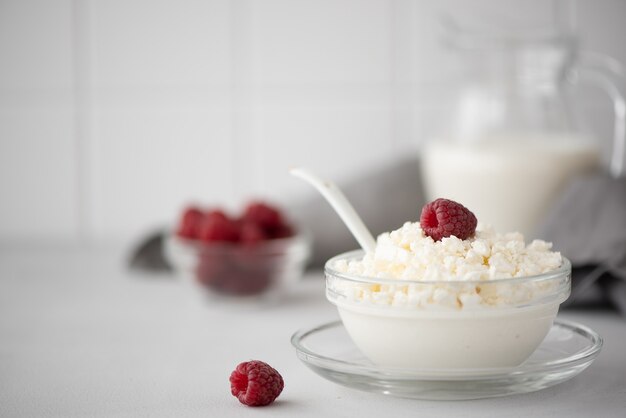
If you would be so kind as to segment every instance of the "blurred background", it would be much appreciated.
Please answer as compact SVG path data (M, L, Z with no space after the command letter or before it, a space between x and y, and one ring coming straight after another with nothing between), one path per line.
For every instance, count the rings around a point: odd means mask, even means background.
M626 1L600 0L594 2L378 0L267 1L133 0L0 0L0 242L4 244L52 242L83 243L133 240L149 229L171 223L190 200L239 208L249 197L260 196L285 205L312 197L315 191L286 174L290 166L302 165L342 183L420 155L423 144L449 124L460 68L458 56L442 43L442 22L451 17L481 28L482 18L556 27L563 23L575 31L581 48L607 54L626 63ZM582 86L574 92L607 163L613 127L612 103L600 90Z
M228 391L227 378L238 362L256 357L278 368L289 386L283 416L328 416L350 409L363 416L390 408L374 398L345 395L321 379L308 378L288 342L293 331L337 319L335 307L325 299L322 262L358 245L331 208L311 186L289 175L290 167L303 166L340 186L374 235L400 227L404 221L417 221L423 203L440 196L458 200L498 229L546 239L573 262L572 307L563 314L598 329L608 342L594 372L544 397L519 398L521 409L537 416L556 410L577 412L582 416L624 410L624 319L626 315L626 211L625 128L626 0L0 0L0 416L243 416ZM183 211L192 204L239 213L247 207L251 219L224 220L216 211ZM508 403L476 405L476 413L500 404L503 417L519 411ZM276 206L246 206L257 198ZM295 223L283 223L275 208ZM415 404L405 403L407 413L414 412Z

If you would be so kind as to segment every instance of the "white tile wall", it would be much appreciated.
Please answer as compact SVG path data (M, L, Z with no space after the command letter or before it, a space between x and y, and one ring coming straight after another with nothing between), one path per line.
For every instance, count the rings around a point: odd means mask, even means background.
M254 80L269 85L328 85L337 84L354 85L386 83L390 80L391 2L384 0L324 0L318 1L296 0L272 0L260 2L250 2L253 17L252 26L254 31L253 56L255 68Z
M509 0L497 10L488 8L488 0L264 0L0 0L0 241L19 239L62 238L93 240L132 236L149 227L170 220L189 199L235 206L250 196L267 196L282 203L313 192L286 174L291 165L306 165L326 176L340 180L354 176L373 165L391 164L399 155L416 152L420 141L434 132L446 110L446 83L455 68L439 41L441 32L437 20L441 14L470 15L479 10L521 18L546 19L552 11L543 1ZM587 46L610 54L626 62L626 53L620 40L626 36L626 2L619 0L580 2L580 27ZM589 112L602 127L606 122L607 111Z
M71 0L8 1L4 0L0 2L0 239L27 239L50 236L66 239L74 237L78 234L77 211L76 154L75 150L72 66Z
M173 217L185 201L196 198L214 201L234 199L232 174L234 160L230 141L232 124L230 98L231 74L229 11L229 1L120 1L96 1L91 8L92 84L93 125L90 173L91 189L86 191L91 202L91 233L97 237L115 234L133 233Z

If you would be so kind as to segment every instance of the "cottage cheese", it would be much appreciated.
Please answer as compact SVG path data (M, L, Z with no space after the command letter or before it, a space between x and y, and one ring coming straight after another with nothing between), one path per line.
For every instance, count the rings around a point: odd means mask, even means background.
M345 295L348 301L377 305L387 305L407 308L438 309L470 309L508 305L514 306L530 301L551 290L553 284L530 282L501 286L493 279L503 279L532 276L556 270L563 262L560 253L551 251L551 244L540 240L535 240L526 245L522 234L516 232L503 234L495 232L491 227L479 225L473 239L461 240L453 236L437 242L425 235L418 223L407 222L400 229L379 235L375 251L360 260L338 260L330 266L334 270L351 275L410 281L408 285L366 284L357 284L341 281L331 284L331 289ZM439 282L434 285L418 282Z

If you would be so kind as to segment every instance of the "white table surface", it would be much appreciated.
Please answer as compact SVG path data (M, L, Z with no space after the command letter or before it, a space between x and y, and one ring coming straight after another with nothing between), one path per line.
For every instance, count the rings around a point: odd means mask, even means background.
M324 300L321 272L308 274L295 294L282 305L260 309L209 304L190 288L171 277L142 276L126 271L120 250L82 250L70 249L42 250L0 248L0 416L114 417L239 417L258 416L287 417L392 417L396 416L531 417L626 417L626 320L611 312L562 312L559 316L591 326L605 338L605 345L598 359L580 375L558 386L530 394L484 400L447 402L401 399L357 391L328 382L304 366L297 358L289 340L294 330L315 325L338 318L334 308ZM228 378L237 363L250 359L264 360L279 370L285 379L285 390L275 403L265 408L244 407L230 394Z

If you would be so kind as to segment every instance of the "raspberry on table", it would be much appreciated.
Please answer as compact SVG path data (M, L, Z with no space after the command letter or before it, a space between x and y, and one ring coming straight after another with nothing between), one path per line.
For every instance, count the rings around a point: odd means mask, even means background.
M256 360L240 363L230 375L231 393L242 403L249 406L264 406L270 404L277 398L284 388L284 382L282 376L273 368L266 363Z
M468 209L462 205L451 200L439 198L429 203L422 208L420 219L420 225L425 234L434 240L438 241L445 237L449 237L453 235L460 239L464 240L474 235L477 224L477 220L474 214Z

